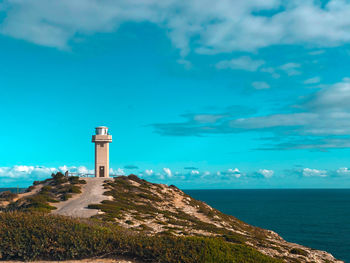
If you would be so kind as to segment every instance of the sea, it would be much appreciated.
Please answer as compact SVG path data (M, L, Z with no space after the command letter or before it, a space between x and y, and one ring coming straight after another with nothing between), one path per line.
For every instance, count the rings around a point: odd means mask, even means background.
M350 263L350 189L299 189L277 190L185 190L185 192L194 198L205 202L211 206L227 214L232 215L252 225L275 231L287 241L296 243L316 249L327 251L337 258Z
M7 191L9 191L15 193L20 193L24 192L27 188L20 188L13 187L9 188L0 188L0 192Z

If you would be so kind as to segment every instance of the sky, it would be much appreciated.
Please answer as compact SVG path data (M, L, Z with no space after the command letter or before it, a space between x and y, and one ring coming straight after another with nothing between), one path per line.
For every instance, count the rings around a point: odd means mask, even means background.
M320 1L302 0L234 0L161 0L0 0L0 110L1 114L0 145L0 187L32 185L32 181L47 178L52 172L65 171L88 173L94 170L94 145L90 142L96 126L107 125L114 139L110 147L110 165L112 174L125 175L132 173L152 182L172 184L184 189L218 188L350 188L350 1L340 0Z

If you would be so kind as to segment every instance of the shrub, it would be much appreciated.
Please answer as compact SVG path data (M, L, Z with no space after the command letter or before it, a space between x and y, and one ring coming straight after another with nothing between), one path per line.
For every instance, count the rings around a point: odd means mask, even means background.
M57 174L52 173L51 177L54 179L59 179L65 177L63 173L59 172L55 173Z
M27 188L26 191L27 192L29 192L33 190L34 188L34 186L31 186Z
M125 223L129 225L133 225L134 223L130 220L126 220Z
M51 192L52 188L52 186L46 185L48 186L44 186L41 188L41 192Z
M223 235L224 239L229 242L233 243L244 244L245 242L244 237L241 235L231 233L229 234Z
M62 195L61 198L62 201L65 201L72 197L72 194L66 193Z
M150 227L145 224L141 224L140 226L139 224L139 228L144 231L151 231L154 229Z
M68 179L71 184L79 184L79 177L77 176L70 176L69 179Z
M3 191L5 192L0 192L0 201L11 201L18 196L18 194L14 193L13 193L10 191Z
M71 185L69 189L69 192L72 193L81 193L80 187L73 185Z
M295 254L300 255L307 256L308 254L305 250L298 248L292 248L290 251L291 254Z
M24 203L23 210L31 211L36 210L43 212L49 212L52 210L57 209L54 207L49 205L48 203L48 199L46 196L42 195L34 195L36 196L31 196L27 198L28 202L29 203L25 204Z
M145 181L141 179L136 175L134 174L130 174L128 177L127 175L128 179L132 180L141 184Z

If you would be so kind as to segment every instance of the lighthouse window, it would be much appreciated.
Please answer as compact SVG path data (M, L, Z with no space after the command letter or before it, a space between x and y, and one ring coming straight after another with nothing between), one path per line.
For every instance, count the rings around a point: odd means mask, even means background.
M101 147L104 147L104 143L101 143Z

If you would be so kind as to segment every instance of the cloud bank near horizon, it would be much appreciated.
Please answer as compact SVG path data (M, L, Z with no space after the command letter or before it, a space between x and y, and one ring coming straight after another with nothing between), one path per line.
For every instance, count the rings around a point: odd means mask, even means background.
M213 182L225 182L229 185L232 183L245 183L251 180L265 180L269 181L282 179L291 176L302 178L350 177L350 169L345 167L334 170L321 170L309 168L299 168L284 171L278 175L274 170L264 169L260 169L256 171L248 172L244 172L237 168L231 168L219 171L191 170L176 171L166 167L157 171L150 169L141 170L134 173L142 178L153 182L170 184L174 183L187 185L185 184L190 183L195 184L200 182L201 186L206 185L210 188ZM31 185L35 180L43 180L50 177L52 173L62 172L63 173L68 170L73 173L83 173L81 174L93 173L94 171L84 166L61 166L57 168L38 166L15 165L11 167L0 167L0 187L14 187L18 185L23 187ZM124 169L119 168L115 169L111 168L110 173L114 175L128 175Z

